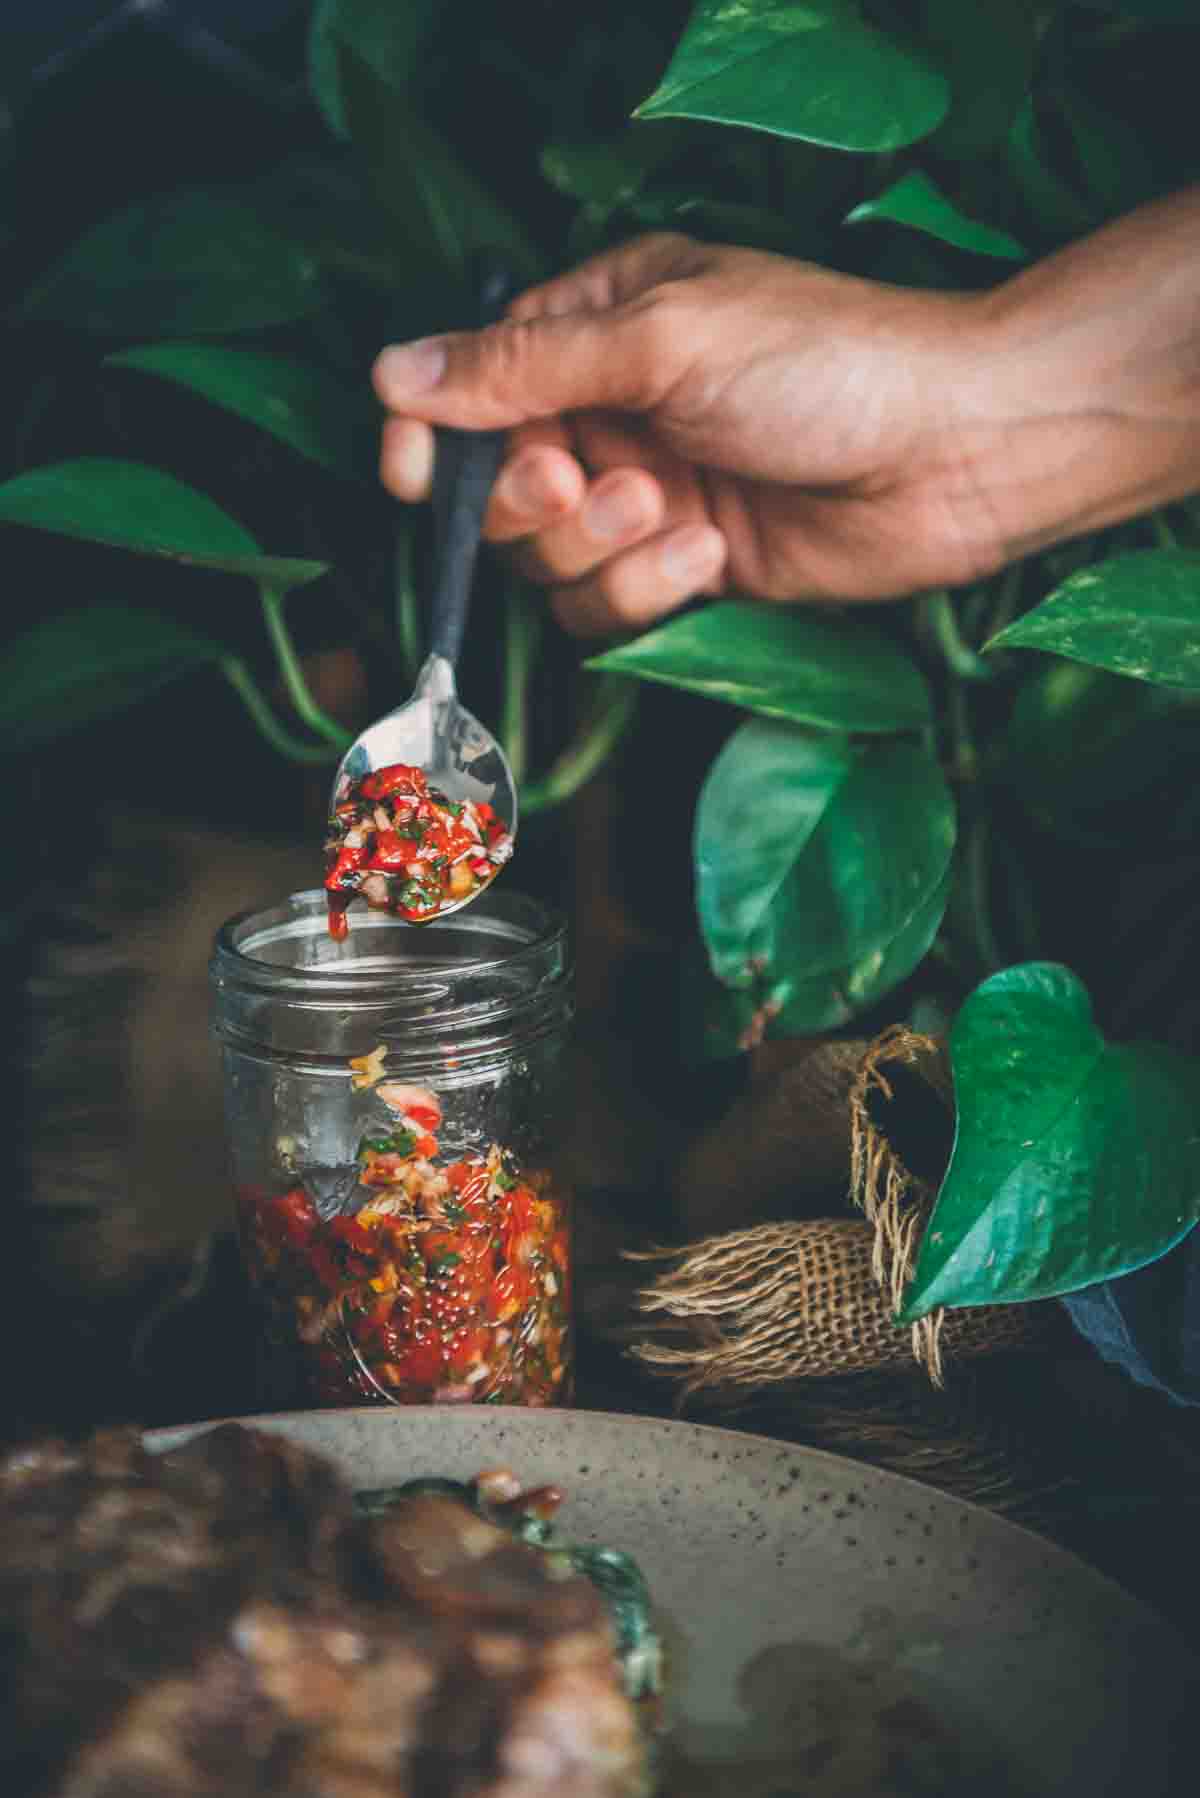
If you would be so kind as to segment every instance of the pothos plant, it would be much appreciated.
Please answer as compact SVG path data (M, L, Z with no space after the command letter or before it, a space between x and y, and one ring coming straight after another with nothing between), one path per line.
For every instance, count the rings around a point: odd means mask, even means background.
M1187 977L1186 935L1200 912L1194 791L1200 766L1200 515L1186 505L1028 561L962 592L929 592L872 614L707 604L591 659L582 727L539 779L529 771L528 726L540 631L537 598L502 572L504 663L494 707L530 811L566 798L623 741L640 683L674 686L744 714L706 775L695 811L694 891L707 980L705 1047L730 1056L769 1036L835 1031L889 1002L950 1019L957 1141L903 1313L1065 1294L1161 1257L1200 1217L1195 1148L1200 1068L1181 1048L1109 1041L1096 1023L1084 976L1100 978L1106 1014L1120 1026L1122 992L1161 999ZM154 378L222 407L328 473L331 512L343 481L373 478L364 370L384 337L453 323L471 250L499 245L530 278L641 229L666 227L797 255L892 281L951 287L981 286L1200 171L1196 146L1175 141L1200 40L1192 0L1056 6L1025 0L709 0L552 8L534 0L441 7L433 0L317 0L309 21L306 81L326 142L239 188L189 188L103 218L32 284L10 322L98 338L113 381ZM348 735L313 699L288 621L289 594L330 574L323 561L266 552L244 523L163 468L94 456L21 469L0 487L0 520L181 561L251 581L295 721L276 715L251 657L161 611L102 603L57 614L8 648L0 726L10 745L37 746L204 664L223 672L272 746L294 761L333 762ZM389 628L411 673L421 631L405 527L392 592L345 630ZM1107 956L1064 966L1086 918L1133 878L1142 936L1113 903ZM1146 953L1149 940L1183 942L1184 954Z

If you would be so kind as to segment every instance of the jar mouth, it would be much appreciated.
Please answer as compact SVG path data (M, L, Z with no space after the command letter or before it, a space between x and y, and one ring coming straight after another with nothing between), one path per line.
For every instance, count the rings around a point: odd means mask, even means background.
M291 894L277 906L236 913L217 930L213 955L213 977L280 992L330 995L343 986L362 996L376 989L414 994L438 984L448 991L461 981L485 974L518 976L523 967L545 962L547 972L561 971L565 962L566 921L550 908L512 889L490 892L449 917L416 926L388 914L356 907L346 939L337 942L328 932L324 889L309 889Z

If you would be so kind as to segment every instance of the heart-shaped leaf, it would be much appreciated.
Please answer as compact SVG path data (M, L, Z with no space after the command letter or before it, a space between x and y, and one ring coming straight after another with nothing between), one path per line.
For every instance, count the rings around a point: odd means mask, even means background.
M1131 552L1079 570L1040 603L990 640L986 649L1021 647L1043 650L1116 673L1191 692L1200 692L1200 552L1171 549Z
M376 413L365 393L349 389L325 370L287 357L252 350L183 343L147 345L108 356L108 365L137 370L171 380L260 427L302 455L336 473L366 476L376 462Z
M866 21L856 0L811 0L801 7L788 0L700 0L659 87L637 110L637 117L679 116L750 127L844 150L887 151L912 143L933 131L947 112L948 88L943 76L911 45L890 39Z
M902 1319L909 1322L941 1305L966 1306L1031 1300L1065 1294L1147 1264L1168 1251L1200 1219L1200 1063L1155 1045L1110 1045L1097 1030L1086 988L1069 969L1052 963L1031 963L1003 970L976 989L961 1008L950 1037L958 1122L952 1158L924 1237Z
M906 654L888 638L860 622L798 608L771 608L740 602L721 602L693 611L589 661L589 667L661 682L762 714L826 730L886 734L923 728L930 720L929 695L921 674Z
M115 604L95 604L47 619L14 639L0 655L0 750L10 753L39 748L50 741L135 703L171 680L205 665L219 663L227 653L222 645L192 632L156 611Z
M1008 233L966 216L920 170L910 170L878 197L858 205L846 217L847 224L875 221L887 221L919 230L957 248L974 253L1011 260L1024 260L1027 251Z
M868 1006L911 972L931 944L944 910L955 831L955 807L935 760L923 751L899 740L857 745L843 737L815 735L775 721L753 720L738 729L717 758L702 789L695 825L697 908L713 972L729 985L754 992L756 1003L792 1032L832 1029Z
M71 247L26 296L21 309L24 317L113 336L182 336L220 334L286 324L316 313L324 302L316 259L274 230L247 198L236 192L193 188L154 198L101 221Z
M1193 844L1200 832L1200 705L1188 694L1111 674L1074 662L1053 658L1034 666L1021 688L1000 746L995 772L1043 829L1083 844L1141 849L1155 855L1168 846Z
M325 563L263 555L251 534L204 494L147 465L100 458L87 458L31 469L0 485L0 520L141 553L159 555L224 572L244 575L285 588L306 584L328 571Z

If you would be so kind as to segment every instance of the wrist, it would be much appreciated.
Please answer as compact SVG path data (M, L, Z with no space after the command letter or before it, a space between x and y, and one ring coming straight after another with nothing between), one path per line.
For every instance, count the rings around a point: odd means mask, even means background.
M950 384L941 453L959 528L979 564L993 566L1155 509L1200 489L1200 205L1193 195L1136 213L970 302Z

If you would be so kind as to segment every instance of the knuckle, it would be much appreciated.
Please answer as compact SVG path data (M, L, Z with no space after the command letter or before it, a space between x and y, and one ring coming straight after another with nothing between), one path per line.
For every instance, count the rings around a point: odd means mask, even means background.
M641 397L648 403L655 403L676 378L692 329L692 312L688 300L667 286L653 288L644 296L631 304L628 310L628 369Z
M536 321L529 318L509 318L489 328L478 338L479 375L482 382L495 396L505 396L521 379L523 373L530 363Z
M632 248L639 252L650 252L657 256L667 256L692 250L696 241L683 232L663 230L645 232L636 237L632 242Z

